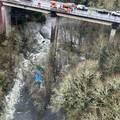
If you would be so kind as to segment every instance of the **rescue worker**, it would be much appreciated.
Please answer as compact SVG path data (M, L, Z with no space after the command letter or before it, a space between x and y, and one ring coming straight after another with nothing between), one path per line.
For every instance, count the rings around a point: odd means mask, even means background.
M43 82L42 77L41 71L37 70L34 72L34 84L38 86L40 88L41 87Z

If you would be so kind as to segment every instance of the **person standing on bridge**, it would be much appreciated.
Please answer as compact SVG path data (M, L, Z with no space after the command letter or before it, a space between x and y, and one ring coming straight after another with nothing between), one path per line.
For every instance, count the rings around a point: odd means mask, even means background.
M37 0L38 2L38 7L41 7L41 0Z

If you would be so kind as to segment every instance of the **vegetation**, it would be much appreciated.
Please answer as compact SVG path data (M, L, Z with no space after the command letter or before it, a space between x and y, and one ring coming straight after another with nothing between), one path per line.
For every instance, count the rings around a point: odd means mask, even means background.
M5 75L4 72L0 72L0 100L2 100L4 94L4 88L6 84L7 84L6 77ZM0 103L0 109L3 105L1 105L1 103ZM1 102L1 101L0 101Z
M30 17L29 15L29 19L31 19L31 21L34 21L42 23L40 24L45 23L46 19L45 15L41 13L35 12L31 12Z
M67 19L63 25L59 26L59 40L55 40L56 42L53 46L50 52L49 62L45 67L45 71L40 65L36 66L39 70L43 71L43 76L45 87L41 90L35 88L33 84L31 73L29 73L26 79L26 85L30 90L31 95L39 111L41 110L41 114L45 110L51 101L51 103L55 111L63 110L65 114L66 120L120 120L120 47L119 40L113 43L109 43L108 39L108 35L110 31L109 27L83 22L79 23L75 21L69 23ZM5 41L0 40L0 48L1 54L0 58L1 68L7 75L0 73L0 96L3 91L6 91L7 87L10 83L13 76L13 67L19 62L17 56L21 52L26 55L26 49L31 53L31 48L33 44L28 45L28 41L33 43L35 36L32 36L32 41L30 41L30 32L28 36L24 36L23 41L18 40L16 37L20 35L11 35L10 39ZM88 4L93 7L104 8L111 10L119 10L120 6L119 0L88 0ZM33 21L43 23L46 21L46 17L42 13L30 12L27 17L28 21ZM86 0L70 0L73 2L84 4ZM22 22L26 22L24 18ZM118 40L120 37L118 34Z
M51 103L54 111L58 111L62 110L65 114L66 120L119 120L120 118L120 100L119 102L120 94L120 88L119 90L120 84L120 48L119 41L114 41L113 43L109 43L108 38L108 29L103 28L96 26L89 24L84 24L80 26L88 26L86 31L84 29L85 34L82 34L83 29L76 23L71 24L67 23L63 25L65 26L60 26L61 29L60 34L62 31L61 37L59 41L61 42L58 46L56 56L62 55L60 56L62 57L57 57L62 60L60 62L62 67L60 69L62 70L59 70L60 74L60 80L61 80L58 86L56 86L53 90L53 94L51 99ZM68 72L64 72L64 74L61 74L63 69L65 70L65 66L70 66ZM103 32L101 34L97 36L97 30L96 30L99 27L98 34L100 30L101 31ZM79 59L82 55L85 59L83 61L79 60ZM78 38L80 43L76 45L76 42ZM103 30L107 31L107 34L104 34ZM64 60L66 56L67 62L63 61ZM82 29L77 29L77 26ZM89 28L89 26L91 28L91 32ZM89 35L89 33L91 34L93 35ZM76 37L76 41L74 40ZM60 50L62 51L60 54ZM74 56L76 55L77 57Z
M106 77L106 81L102 81L100 72L97 71L97 61L95 61L87 60L84 64L80 64L77 68L73 69L69 74L65 76L57 89L54 89L55 94L53 95L52 99L52 103L55 108L55 110L63 109L65 113L66 117L67 120L99 120L97 119L106 120L111 120L111 119L115 120L119 120L120 118L120 103L119 99L120 95L120 88L119 90L120 84L120 75L112 75L108 77Z
M19 36L18 38L19 35L17 33L15 37L15 34L11 33L11 36L9 38L5 38L3 35L3 38L1 34L0 39L0 110L1 112L3 107L4 107L2 103L4 96L12 86L14 81L13 80L15 76L14 69L15 66L18 65L19 45L17 44L19 44L17 40L18 40ZM14 40L13 38L14 36Z
M105 8L111 10L120 10L120 1L118 0L89 0L89 5L92 6L100 8Z
M73 2L79 4L84 4L92 7L103 8L110 10L120 10L120 1L118 0L57 0L60 1L69 2Z
M114 74L120 73L120 58L119 60L120 56L120 46L118 45L114 46L114 44L113 44L107 43L109 44L104 45L101 49L99 60L98 67L98 69L102 72L103 76Z
M38 22L42 24L44 24L46 20L46 18L44 14L36 12L30 11L32 12L28 11L27 11L19 9L12 9L11 13L11 17L12 21L11 21L13 25L22 25L29 21L33 21Z

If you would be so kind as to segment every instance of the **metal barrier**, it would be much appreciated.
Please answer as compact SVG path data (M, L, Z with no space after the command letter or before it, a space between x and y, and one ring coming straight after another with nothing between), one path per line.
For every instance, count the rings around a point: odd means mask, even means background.
M101 21L112 22L110 23L115 22L116 22L120 24L120 17L116 17L108 14L107 15L98 13L94 10L91 10L90 12L92 13L89 13L89 11L84 12L86 11L78 10L73 10L72 12L68 14L69 13L66 13L67 15L71 15L75 16L73 15L80 17L78 16L82 17L82 16L87 18L90 19L95 19L99 21L99 20ZM39 7L38 5L37 5L31 2L15 2L11 1L10 3L12 3L18 5L18 4L22 6L23 5L24 6L25 4L25 7L33 7L38 9L39 8L46 10L51 10L50 3L46 2L42 2ZM64 13L65 14L65 12L62 11L61 14ZM61 12L57 10L56 10L56 12Z

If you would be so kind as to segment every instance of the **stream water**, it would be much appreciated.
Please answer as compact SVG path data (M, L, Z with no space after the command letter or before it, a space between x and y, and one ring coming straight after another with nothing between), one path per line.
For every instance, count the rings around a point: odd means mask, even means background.
M28 23L28 26L25 27L25 32L29 31L28 30L28 29L32 31L32 34L34 34L34 39L36 40L36 45L32 48L38 52L31 53L30 52L28 57L27 55L27 59L25 58L23 58L20 62L17 69L16 67L15 69L16 75L17 73L16 79L14 79L15 82L13 87L11 91L9 91L7 95L5 97L5 106L4 113L1 118L0 120L39 120L39 115L33 104L33 102L30 95L29 96L28 91L25 87L25 83L24 78L25 80L23 73L25 71L29 71L31 67L32 66L33 68L36 64L42 62L40 61L45 61L46 58L47 60L47 55L49 51L50 42L49 37L50 39L51 25L51 21L48 17L48 19L45 25L41 27L42 26L36 23ZM40 27L41 29L41 31L46 34L47 32L47 38L43 37L40 32ZM35 63L31 65L31 62L33 63ZM31 41L33 38L30 38Z
M30 95L29 94L27 89L25 88L23 88L21 92L20 100L15 106L16 110L14 115L14 119L12 120L39 120L39 114L37 110L35 108L32 100Z

